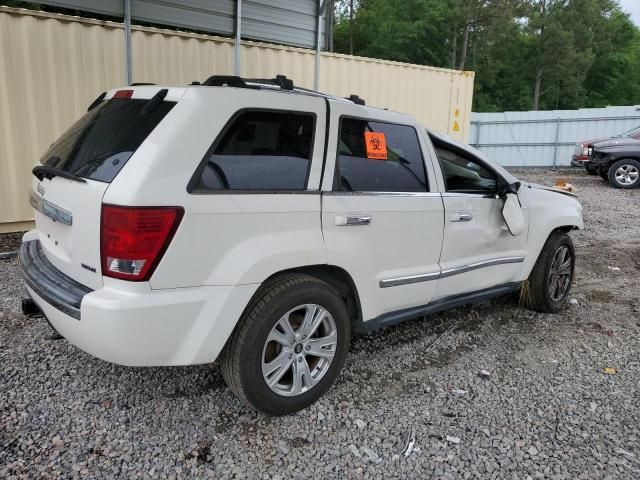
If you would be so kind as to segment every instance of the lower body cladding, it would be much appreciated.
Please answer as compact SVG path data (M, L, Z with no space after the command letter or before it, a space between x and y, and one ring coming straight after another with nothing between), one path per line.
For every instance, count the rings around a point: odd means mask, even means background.
M83 295L80 302L79 315L75 314L72 308L66 309L53 299L52 292L39 287L43 281L33 277L33 271L26 262L24 244L19 258L27 292L54 328L71 343L90 354L106 361L127 366L172 366L210 363L216 359L233 329L244 308L258 286L254 285L226 286L209 286L139 292L134 293L107 286Z

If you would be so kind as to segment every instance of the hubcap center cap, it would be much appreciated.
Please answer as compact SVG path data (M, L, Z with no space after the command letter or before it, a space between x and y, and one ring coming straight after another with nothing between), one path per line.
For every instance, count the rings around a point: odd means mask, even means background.
M294 351L296 354L300 354L302 352L303 348L303 347L302 343L299 343L294 346Z

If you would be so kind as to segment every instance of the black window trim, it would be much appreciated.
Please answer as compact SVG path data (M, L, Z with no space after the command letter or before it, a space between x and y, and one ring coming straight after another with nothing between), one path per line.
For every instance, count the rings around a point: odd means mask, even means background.
M188 183L186 189L189 194L194 195L230 195L253 194L319 194L321 190L308 190L308 183L314 156L314 152L317 130L317 116L316 112L301 110L278 109L274 108L245 107L238 110L231 116L220 131L196 168L194 173ZM313 132L309 162L307 168L304 186L302 189L226 189L222 190L204 189L196 189L197 185L210 157L215 151L219 144L238 118L247 112L264 112L292 114L309 115L313 117Z
M430 187L430 181L426 164L425 156L425 152L420 141L420 130L414 125L399 122L395 122L384 120L377 120L374 118L344 114L339 116L338 120L337 141L334 168L334 175L331 192L334 193L344 194L372 195L406 193L432 193ZM425 178L425 186L426 190L422 192L392 191L388 192L376 191L344 191L340 189L339 161L340 139L342 123L343 119L349 119L393 125L402 126L411 128L415 131L422 162Z
M442 140L427 132L427 134L433 146L435 155L439 165L445 190L442 194L459 195L470 195L479 196L486 198L495 199L501 184L507 182L498 171L491 165L473 153L448 142ZM437 152L438 147L443 147L456 153L464 157L468 157L472 160L491 172L496 176L496 191L490 193L484 190L468 191L449 191L447 188L447 181L442 162Z

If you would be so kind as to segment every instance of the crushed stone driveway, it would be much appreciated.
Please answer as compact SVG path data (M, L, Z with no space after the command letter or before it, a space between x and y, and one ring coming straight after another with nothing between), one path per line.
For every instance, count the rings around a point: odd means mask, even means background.
M63 340L53 340L45 320L25 318L20 312L21 284L16 259L0 260L0 478L249 478L264 479L317 478L361 479L368 478L640 479L640 191L615 190L599 178L575 171L523 170L514 172L521 178L549 185L562 176L576 186L584 208L586 230L572 234L578 255L576 282L566 309L558 315L537 314L520 308L516 296L458 309L386 329L371 336L354 338L344 370L335 385L317 404L297 414L281 418L264 417L241 405L225 386L217 366L136 369L113 365L89 356Z

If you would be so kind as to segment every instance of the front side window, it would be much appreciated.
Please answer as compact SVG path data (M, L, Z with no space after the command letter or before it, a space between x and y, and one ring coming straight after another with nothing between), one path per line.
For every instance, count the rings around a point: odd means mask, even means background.
M496 174L484 166L483 164L473 157L455 149L449 148L443 145L434 144L435 149L441 165L445 179L447 193L448 192L492 194L496 192L497 188L497 178Z
M213 151L208 154L196 185L195 191L254 190L306 190L307 177L311 161L315 124L315 116L309 113L301 113L278 111L247 111L237 116L214 145Z
M424 163L416 130L412 126L385 123L353 118L341 118L340 131L334 190L370 192L426 192L428 187Z

